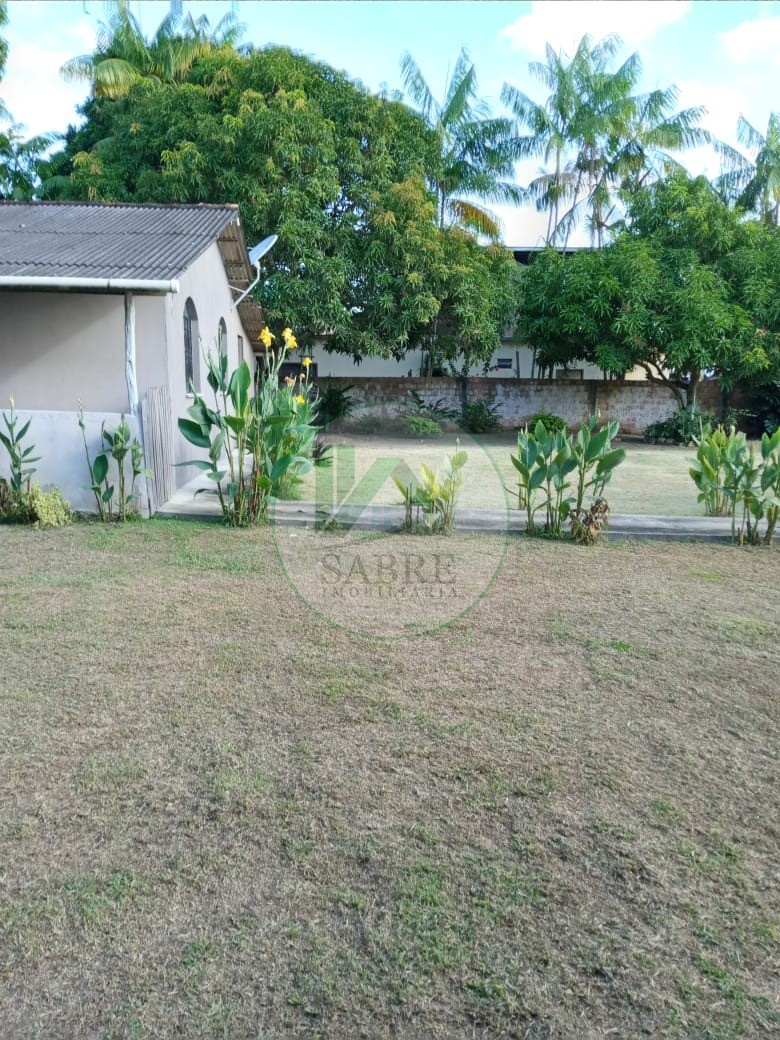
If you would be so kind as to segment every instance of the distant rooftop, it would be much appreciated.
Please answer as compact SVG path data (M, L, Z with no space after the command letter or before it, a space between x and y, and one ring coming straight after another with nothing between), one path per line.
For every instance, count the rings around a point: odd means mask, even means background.
M555 246L550 247L543 244L530 246L526 245L508 245L506 248L513 253L515 260L524 264L528 264L533 256L543 251L548 248L552 248L561 253L567 256L580 251L590 250L594 247L588 246L568 246L563 250Z

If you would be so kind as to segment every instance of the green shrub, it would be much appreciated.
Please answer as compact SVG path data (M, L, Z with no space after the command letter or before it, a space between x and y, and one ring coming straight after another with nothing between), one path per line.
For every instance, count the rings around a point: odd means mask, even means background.
M646 428L644 434L646 440L651 443L666 442L681 445L690 445L703 435L704 426L714 427L717 423L717 418L713 412L696 410L692 408L684 408L668 419L654 423Z
M615 469L625 458L625 449L612 449L612 442L620 427L615 421L598 429L598 415L582 421L577 436L573 437L564 430L550 431L540 420L533 430L526 428L518 433L518 454L510 458L518 474L518 506L526 510L526 529L528 534L535 534L537 530L535 515L541 508L545 511L544 534L560 537L563 532L563 524L572 514L577 522L584 522L583 510L589 500L603 501L603 492ZM569 478L576 472L576 483Z
M451 422L457 422L458 413L447 406L445 401L441 398L432 403L427 403L417 391L413 390L409 393L409 401L400 410L406 432L413 436L428 437L440 436L442 423Z
M139 440L132 436L132 431L124 415L115 429L106 428L105 423L101 426L101 450L92 460L87 443L83 407L79 404L78 423L81 430L90 482L89 488L94 494L100 519L104 521L116 519L120 521L140 517L135 506L140 493L136 489L136 482L141 477L152 477L152 471L143 465L143 449ZM117 485L112 484L109 472L109 455L116 463ZM128 493L126 460L130 456L130 480ZM115 496L117 500L116 515L114 509Z
M304 359L299 379L288 377L280 383L280 371L288 352L298 346L290 328L282 332L282 346L276 351L270 348L274 337L266 328L260 336L267 349L263 359L264 368L254 396L252 373L244 361L229 376L227 354L206 357L208 369L207 381L214 395L214 408L210 407L199 393L194 393L194 402L187 410L189 418L179 418L178 427L185 439L208 452L208 460L197 460L187 464L198 466L215 485L225 522L241 528L265 518L269 499L284 497L314 464L312 456L318 428L315 424L317 403L316 392L308 380L308 359Z
M404 427L407 433L416 437L436 437L440 436L442 431L438 422L434 419L423 415L409 414L404 419Z
M21 429L17 429L18 421L13 397L10 397L11 409L10 415L2 412L2 416L6 429L6 433L0 432L0 442L5 448L9 456L10 474L10 490L15 493L20 493L24 490L30 491L31 479L36 470L32 463L40 461L40 457L33 457L34 446L24 447L22 442L30 427L31 420L27 421Z
M393 477L396 486L402 495L406 509L405 526L406 530L417 530L427 533L450 533L454 527L456 500L462 484L462 471L467 461L467 453L460 449L460 442L456 441L456 454L445 459L444 475L433 471L423 463L420 467L421 480L415 485L404 486L397 478Z
M701 439L696 459L689 472L700 490L699 499L708 511L717 510L731 516L733 539L739 544L771 544L780 514L780 428L771 435L765 433L762 437L759 456L748 443L744 434L738 433L732 428L728 434L721 428L715 431L706 430ZM763 535L760 528L762 521L766 525Z
M501 419L497 408L484 401L479 400L471 402L463 402L460 420L461 428L470 434L481 434L497 431L501 426Z
M316 414L318 424L324 426L343 418L347 418L354 412L354 405L351 395L354 386L350 385L344 387L327 383L323 389L317 387Z
M15 491L5 480L0 479L0 520L7 523L32 525L37 528L43 528L64 526L72 522L72 514L69 503L64 499L60 490L55 488L45 492L38 484L32 484L28 490Z
M776 380L763 385L752 388L750 392L750 399L751 412L755 419L759 432L766 432L771 436L780 426L780 380Z
M737 432L732 425L728 433L722 425L713 430L705 426L701 438L695 441L697 448L696 458L692 463L689 473L699 490L698 501L704 504L706 514L713 516L731 516L734 508L734 500L727 490L728 474L738 459L748 450L745 434Z
M530 429L535 428L538 423L542 422L547 430L551 432L565 431L568 427L566 420L559 416L545 411L540 411L527 418L525 425Z

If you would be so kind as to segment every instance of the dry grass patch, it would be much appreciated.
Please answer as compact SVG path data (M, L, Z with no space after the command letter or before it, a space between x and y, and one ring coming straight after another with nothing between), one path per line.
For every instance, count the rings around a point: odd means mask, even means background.
M390 643L352 637L307 613L281 576L270 531L234 532L212 525L156 522L109 530L86 524L48 533L1 529L0 693L0 1035L5 1038L320 1037L726 1038L776 1036L778 935L777 714L780 558L776 552L681 544L577 546L514 540L496 583L473 611L434 636Z

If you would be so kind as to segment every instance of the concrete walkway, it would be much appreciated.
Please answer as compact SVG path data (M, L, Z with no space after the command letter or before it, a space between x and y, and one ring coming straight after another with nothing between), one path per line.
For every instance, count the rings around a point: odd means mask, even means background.
M613 540L628 539L690 540L731 542L731 523L728 518L718 517L657 516L622 514L614 514L610 520L608 536ZM212 521L221 519L219 503L207 478L199 477L180 488L158 512L157 516ZM522 532L525 528L525 514L518 510L475 509L461 508L456 512L456 530L462 533L479 532L500 534ZM340 508L334 518L343 526L350 526L356 530L380 530L391 531L399 528L405 519L403 506L371 504L356 513ZM271 508L269 516L272 522L287 526L312 526L333 519L333 510L326 508L318 508L314 502L287 501L278 503Z

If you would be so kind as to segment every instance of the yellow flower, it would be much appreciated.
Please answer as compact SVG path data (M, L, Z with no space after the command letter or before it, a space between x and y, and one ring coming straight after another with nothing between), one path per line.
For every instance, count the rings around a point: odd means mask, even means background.
M303 358L302 362L301 362L304 368L308 369L312 362L312 358L307 356Z
M299 394L296 398L296 403L299 405L303 405L306 401L305 397Z
M291 328L287 327L282 331L282 338L288 351L297 349L297 341Z
M275 337L270 331L266 325L261 332L259 336L259 340L263 343L266 348L270 348L272 344Z

